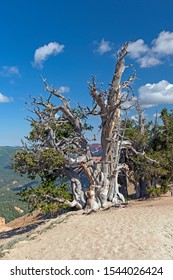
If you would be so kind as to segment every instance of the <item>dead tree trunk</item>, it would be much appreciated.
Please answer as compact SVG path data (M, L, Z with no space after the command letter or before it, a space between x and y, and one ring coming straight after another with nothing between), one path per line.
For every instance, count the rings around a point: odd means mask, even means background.
M127 101L131 100L132 96L129 96L131 88L130 83L135 79L135 75L131 77L126 81L121 83L123 73L126 67L124 59L127 53L128 44L125 44L122 49L118 52L117 57L118 60L116 64L114 73L113 78L108 91L98 92L94 78L91 85L89 82L91 95L93 99L95 104L99 107L99 114L101 118L101 129L102 127L101 135L102 157L100 171L102 180L99 182L100 188L100 192L102 199L102 205L104 205L107 200L111 201L114 203L119 203L125 201L124 197L119 191L120 186L118 182L119 173L120 173L123 167L120 163L120 157L123 141L123 135L121 129L121 108L123 104Z

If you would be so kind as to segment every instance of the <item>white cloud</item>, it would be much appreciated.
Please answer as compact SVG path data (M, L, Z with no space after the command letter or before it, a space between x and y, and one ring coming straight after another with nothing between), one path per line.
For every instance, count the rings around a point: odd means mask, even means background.
M161 114L157 112L152 116L155 118L160 118L161 116Z
M167 55L173 55L173 32L166 31L162 31L158 36L157 38L153 40L152 45L152 49L154 52L164 56Z
M12 102L13 99L4 95L1 93L0 94L0 103L7 103Z
M105 41L107 40L102 39L100 43L96 42L98 46L98 48L94 51L100 54L100 55L104 55L103 54L112 50L112 47L110 41Z
M62 93L66 93L70 91L70 88L67 86L61 86L58 90Z
M131 120L138 121L138 115L133 115L129 118L131 118Z
M137 100L137 99L135 96L129 101L124 102L121 106L122 109L128 109L131 110L129 109L134 109L135 104Z
M148 54L138 59L138 63L139 62L141 68L147 68L155 66L164 63L161 60L151 53L149 54Z
M173 84L172 84L165 80L162 80L161 82L155 83L152 84L148 83L145 85L140 87L138 91L139 92L139 96L138 97L140 102L143 107L150 107L155 106L161 104L173 104Z
M135 121L138 122L139 121L139 117L137 113L136 115L132 115L130 118L130 119ZM142 117L144 120L148 118L148 114L145 114L143 111L142 113Z
M0 76L7 77L9 77L15 75L20 76L19 68L16 66L2 66L1 70L0 71Z
M132 58L136 60L139 64L141 68L144 68L151 67L164 63L163 58L165 58L168 56L173 56L173 32L165 31L163 31L158 34L158 37L151 42L150 46L146 45L144 42L144 40L140 39L135 42L130 43L128 47L129 55Z
M135 42L130 43L128 47L129 56L134 59L138 62L141 68L145 68L152 67L158 65L162 63L161 61L157 56L152 50L152 49L147 46L142 39L140 39Z
M51 56L53 55L55 56L62 52L63 52L64 46L63 44L60 44L56 42L50 42L50 43L41 47L37 49L36 50L34 55L34 59L33 66L41 68L43 67L43 63Z
M144 42L142 39L140 39L135 42L130 43L128 47L128 51L130 56L135 59L141 57L141 55L146 54L144 53L148 52L149 48L148 47Z

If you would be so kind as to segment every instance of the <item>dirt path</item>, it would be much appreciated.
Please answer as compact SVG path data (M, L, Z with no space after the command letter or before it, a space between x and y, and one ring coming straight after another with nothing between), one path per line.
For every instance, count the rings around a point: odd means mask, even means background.
M173 197L167 196L153 200L141 201L132 201L128 207L117 209L113 208L88 215L85 215L79 212L76 214L73 212L50 221L26 234L20 236L20 241L15 244L10 250L2 254L2 259L57 259L61 260L66 259L97 259L150 259L173 259ZM4 239L6 243L8 239Z

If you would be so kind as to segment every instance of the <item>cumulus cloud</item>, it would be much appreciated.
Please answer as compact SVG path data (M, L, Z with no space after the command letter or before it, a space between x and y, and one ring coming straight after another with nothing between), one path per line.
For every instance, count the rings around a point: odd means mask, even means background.
M103 54L112 50L111 42L109 41L105 41L107 40L102 39L101 42L96 42L96 43L98 46L96 50L94 51L100 54L100 55L104 55Z
M128 51L129 51L131 57L135 59L138 58L142 57L140 56L148 52L149 50L148 46L146 45L142 39L140 39L135 42L131 42L128 47Z
M132 58L136 60L139 64L141 68L147 68L155 66L164 63L163 59L167 57L168 56L173 56L173 32L165 31L163 31L158 34L158 37L153 40L149 46L145 44L144 40L140 39L134 42L131 42L128 47L129 55Z
M15 76L13 75L20 76L19 68L16 66L2 66L0 72L0 76L6 77Z
M138 62L139 62L141 68L148 68L164 63L161 60L151 53L149 54L148 54L140 58L138 58Z
M0 94L0 103L7 103L12 102L13 99L4 95L1 93Z
M36 67L42 68L43 67L43 63L51 56L53 55L55 56L61 53L64 49L64 45L56 42L50 42L50 43L41 47L37 49L36 50L34 55L34 59L33 66Z
M70 88L67 86L61 86L58 90L62 93L66 93L70 91Z
M166 55L173 55L173 32L166 31L162 31L158 36L157 38L153 40L152 45L153 45L152 48L153 51L158 54L161 55L165 56Z
M155 106L161 104L173 104L173 84L172 84L165 80L162 80L157 83L153 83L153 84L148 83L145 85L140 87L138 91L139 93L139 97L138 95L139 100L143 107L148 107Z

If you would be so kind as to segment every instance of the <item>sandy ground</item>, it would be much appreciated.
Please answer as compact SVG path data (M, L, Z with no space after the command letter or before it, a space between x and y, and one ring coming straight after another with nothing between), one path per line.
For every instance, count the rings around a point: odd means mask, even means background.
M79 212L76 214L73 212L50 221L33 230L23 238L23 240L17 242L10 250L4 251L5 253L1 254L1 259L9 260L16 259L65 260L93 260L108 259L112 260L121 259L126 259L130 260L139 259L169 259L173 260L173 198L169 194L164 197L145 201L132 201L128 207L124 208L113 208L88 215ZM2 236L2 242L9 242L9 238L3 238L6 236L1 233L0 240Z

